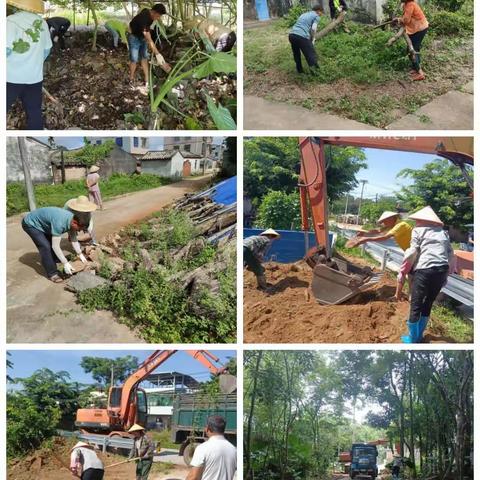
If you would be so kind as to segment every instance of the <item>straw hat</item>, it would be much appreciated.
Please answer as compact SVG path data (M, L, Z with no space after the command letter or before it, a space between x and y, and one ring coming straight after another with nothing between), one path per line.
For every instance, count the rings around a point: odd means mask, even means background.
M280 234L274 230L270 228L261 233L260 235L269 236L269 235L273 236L280 237Z
M131 433L139 431L144 431L145 429L145 428L138 424L134 424L128 431L130 433Z
M88 448L93 449L93 447L89 444L85 442L80 441L75 445L74 445L70 451L73 451L74 449L83 447L84 448Z
M94 165L90 167L89 172L90 173L94 173L99 171L101 169L98 166Z
M82 195L78 197L71 199L66 203L69 208L78 212L92 212L97 209L97 205L89 201L89 199L85 196Z
M420 220L433 223L438 224L443 226L444 224L443 223L434 211L430 206L428 206L423 208L415 213L409 216L409 219L416 220Z
M385 220L392 217L397 216L399 216L399 213L391 211L384 211L377 221L377 223L381 223Z
M17 8L24 11L36 13L44 13L44 0L7 0L7 4Z

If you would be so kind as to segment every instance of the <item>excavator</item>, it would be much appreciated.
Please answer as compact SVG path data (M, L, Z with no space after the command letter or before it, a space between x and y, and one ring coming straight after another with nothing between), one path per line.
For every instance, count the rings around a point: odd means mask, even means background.
M299 137L300 163L299 187L302 228L305 234L305 261L313 270L311 289L317 301L322 304L329 305L341 304L374 286L382 276L374 272L368 267L360 267L337 254L332 255L329 239L328 216L326 147L330 145L335 146L350 146L436 155L448 159L461 170L467 183L473 191L473 180L466 166L473 166L473 137ZM310 247L308 241L311 225L314 231L317 245Z
M96 433L130 438L128 431L135 423L145 426L147 418L147 397L145 391L138 386L146 377L176 353L179 350L157 350L150 355L125 381L122 386L111 386L109 391L107 408L77 409L75 425L84 433ZM214 375L219 377L220 390L224 393L231 393L236 390L236 378L228 373L225 367L215 365L220 363L218 357L205 350L183 350L188 354L201 363Z

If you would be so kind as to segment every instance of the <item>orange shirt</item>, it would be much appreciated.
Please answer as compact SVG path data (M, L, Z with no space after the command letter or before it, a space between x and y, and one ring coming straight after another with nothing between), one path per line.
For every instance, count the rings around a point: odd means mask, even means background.
M402 22L405 27L407 34L411 35L422 30L426 29L429 25L424 13L419 5L414 1L410 1L405 3L403 16L402 18Z

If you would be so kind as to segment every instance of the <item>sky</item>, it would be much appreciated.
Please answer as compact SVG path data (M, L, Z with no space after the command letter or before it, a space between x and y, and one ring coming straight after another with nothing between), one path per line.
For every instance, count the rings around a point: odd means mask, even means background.
M83 137L53 137L57 145L66 147L68 149L81 148L84 144ZM150 136L149 147L151 150L162 149L163 147L163 137L159 136ZM213 144L219 144L223 142L224 137L213 137ZM34 137L37 139L45 143L49 142L48 141L48 137Z
M110 358L122 357L128 355L136 356L140 362L147 358L154 350L35 350L11 350L8 358L13 364L13 368L8 369L8 375L13 378L23 378L29 376L39 369L47 368L55 372L63 370L69 372L72 381L83 383L95 383L90 374L86 374L80 366L81 358L85 356L92 356ZM155 373L176 371L193 376L197 381L206 381L210 379L210 374L206 367L186 353L179 351L171 357L157 369ZM211 350L210 352L220 359L221 364L225 365L231 357L236 357L235 350Z
M426 164L439 157L432 155L394 151L368 148L363 150L367 157L368 168L360 170L357 175L358 180L364 179L369 182L365 184L364 193L364 198L375 198L375 194L382 195L389 195L398 190L403 186L411 184L411 180L402 178L397 180L396 176L402 169L407 168L420 169ZM361 188L361 184L350 193L356 196L360 196Z

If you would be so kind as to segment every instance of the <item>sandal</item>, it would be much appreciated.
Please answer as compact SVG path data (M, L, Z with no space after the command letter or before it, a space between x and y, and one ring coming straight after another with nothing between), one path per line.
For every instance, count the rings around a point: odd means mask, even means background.
M48 279L55 283L61 283L63 282L63 278L60 275L56 274L52 276Z

